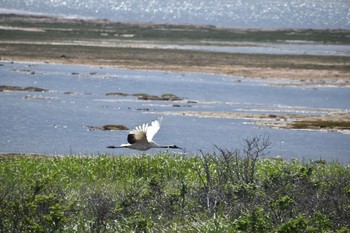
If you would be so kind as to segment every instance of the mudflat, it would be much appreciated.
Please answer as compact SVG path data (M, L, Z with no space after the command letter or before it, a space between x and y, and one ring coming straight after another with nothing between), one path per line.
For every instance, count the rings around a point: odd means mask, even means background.
M277 80L275 84L282 85L317 85L350 86L350 56L330 56L271 54L252 54L171 48L172 45L183 46L217 46L224 45L239 46L246 43L283 43L287 41L297 41L327 44L346 45L350 44L350 31L344 30L266 30L244 29L227 29L210 26L129 23L112 22L105 20L85 20L38 16L3 14L0 18L0 48L2 60L11 61L39 62L72 64L82 64L98 66L134 69L175 71L186 72L202 72L222 74L239 77L262 78Z

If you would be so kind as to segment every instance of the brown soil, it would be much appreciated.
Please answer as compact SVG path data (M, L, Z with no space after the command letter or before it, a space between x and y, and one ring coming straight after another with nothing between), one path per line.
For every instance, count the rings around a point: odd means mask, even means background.
M72 64L80 64L107 67L150 70L159 70L181 72L196 72L221 74L238 77L245 77L269 79L270 84L283 85L319 85L342 86L350 86L350 59L346 57L298 56L247 54L237 54L167 49L132 48L118 47L108 47L99 46L100 41L91 42L89 46L83 46L75 44L63 45L55 43L50 44L33 43L29 41L25 42L11 43L0 42L1 56L1 60L14 61L37 62Z

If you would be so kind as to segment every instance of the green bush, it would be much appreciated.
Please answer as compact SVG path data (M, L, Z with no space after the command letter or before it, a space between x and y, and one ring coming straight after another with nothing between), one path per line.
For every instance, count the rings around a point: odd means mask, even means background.
M0 160L0 232L180 232L341 232L348 232L350 228L350 197L349 193L350 181L350 166L333 162L328 163L289 161L265 158L269 143L267 139L256 138L248 141L242 150L229 151L220 149L215 153L196 156L184 156L161 153L154 155L116 156L94 156L34 157L18 156Z

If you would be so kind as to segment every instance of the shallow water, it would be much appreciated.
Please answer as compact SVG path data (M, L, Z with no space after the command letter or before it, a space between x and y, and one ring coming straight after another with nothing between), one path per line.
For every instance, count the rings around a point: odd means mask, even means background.
M295 157L309 159L339 160L343 162L350 162L350 134L263 128L255 126L250 120L217 118L207 118L194 116L164 115L165 112L188 111L282 113L309 113L320 114L335 111L350 111L350 88L320 87L282 87L272 86L257 79L242 79L223 76L197 73L179 73L101 68L88 66L12 63L3 62L0 68L0 85L31 86L49 89L49 92L0 92L0 133L0 152L65 154L136 153L126 149L115 150L105 149L109 145L118 145L126 142L127 131L90 131L84 126L100 126L108 124L121 124L131 128L139 124L151 121L164 114L163 125L154 140L161 144L175 144L186 149L186 153L213 152L214 145L228 149L242 148L243 139L260 135L268 135L272 144L270 156L280 155L285 158ZM155 95L170 93L186 98L182 101L144 101L132 96L105 96L111 92L120 92L129 94L144 93ZM155 149L146 153L153 153L159 151Z
M175 49L186 50L205 51L216 52L233 53L256 54L273 54L304 55L331 56L350 56L350 45L328 44L311 41L290 40L274 42L232 42L206 41L208 40L201 41L197 44L190 45L186 43L172 44L161 43L154 41L135 40L134 41L111 40L98 45L100 46L138 48L148 48L152 49L156 48L163 49ZM90 42L78 42L86 46L96 46L96 43L88 41ZM76 45L76 42L68 43L64 42L63 45L69 44L70 45Z
M19 1L7 0L2 0L0 10L7 12L26 12L79 17L108 18L112 20L134 22L176 23L185 24L204 24L235 28L239 27L248 28L319 28L350 29L350 16L349 14L350 4L348 0L339 0L335 1L323 0L312 1L296 0L262 0L258 1L250 0L245 1L241 0L234 1L230 0L179 0L177 1L171 0L83 0L67 1L27 0Z
M248 43L244 42L228 43L219 44L216 42L207 42L211 45L176 45L162 46L166 48L179 49L190 50L209 51L231 53L237 53L260 54L278 54L301 55L307 55L330 56L350 56L350 45L322 44L314 42L296 41L289 41L281 43Z

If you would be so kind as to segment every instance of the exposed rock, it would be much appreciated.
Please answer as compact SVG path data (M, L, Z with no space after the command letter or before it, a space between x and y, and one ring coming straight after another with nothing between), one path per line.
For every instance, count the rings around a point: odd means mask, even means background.
M187 105L173 104L172 107L193 107L191 105L185 104Z
M125 130L129 130L129 128L123 125L116 125L108 124L110 125L96 126L83 126L83 127L88 129L90 131L95 131L99 130L106 131L116 131Z
M148 108L135 108L136 111L150 111L150 109Z
M183 100L184 99L173 94L162 94L161 97L162 100L173 101Z
M71 91L66 91L68 92L64 92L63 94L73 96L80 96L87 95L91 95L91 93L85 92L87 93L82 93Z
M129 94L125 93L118 92L115 92L111 93L107 93L104 95L109 96L129 96Z
M115 131L124 130L129 130L129 128L123 125L106 125L102 126L102 129L105 130L111 130Z
M163 94L159 96L155 95L152 95L144 93L129 94L120 92L114 92L110 93L106 93L106 96L132 96L136 97L140 100L144 100L159 101L179 101L184 99L184 98L176 96L177 95L166 93L168 94Z
M6 86L2 85L1 87L0 85L0 92L9 91L23 91L23 88L16 86Z
M16 86L9 86L4 85L0 86L0 92L9 91L19 91L36 92L48 92L48 90L43 88L35 87L26 87L24 88Z
M173 94L163 94L160 96L152 95L141 93L139 94L134 94L131 96L135 96L140 100L145 100L162 101L177 101L182 100L184 99Z
M23 88L23 91L34 92L47 92L48 90L43 88L35 87L27 87Z

